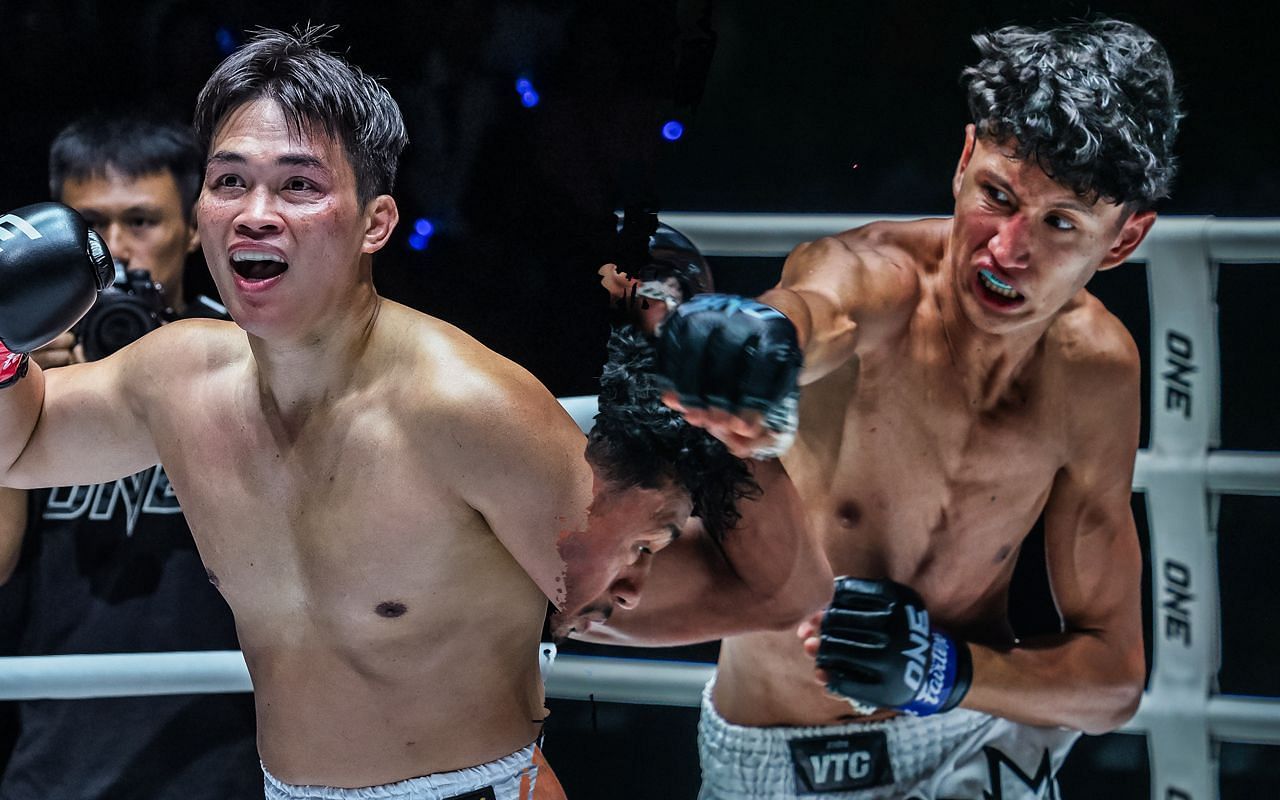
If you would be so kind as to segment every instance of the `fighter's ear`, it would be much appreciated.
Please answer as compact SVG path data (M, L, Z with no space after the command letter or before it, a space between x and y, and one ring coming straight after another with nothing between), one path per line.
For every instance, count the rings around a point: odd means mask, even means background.
M376 252L384 247L398 223L399 217L398 207L393 197L385 194L376 197L370 201L366 208L366 225L361 253L371 254Z
M195 252L200 246L200 236L194 215L187 226L188 232L188 242L186 252L188 255Z
M1149 210L1130 214L1121 227L1098 270L1107 270L1127 261L1149 232L1156 218L1156 212Z
M962 151L953 178L953 197L958 197L962 183L963 175L968 166L973 154L976 143L976 126L972 123L965 126L965 139Z

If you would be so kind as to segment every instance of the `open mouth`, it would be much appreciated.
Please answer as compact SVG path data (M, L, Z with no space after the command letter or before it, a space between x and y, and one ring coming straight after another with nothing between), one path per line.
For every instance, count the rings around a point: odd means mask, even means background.
M1005 307L1011 307L1019 304L1026 299L1011 285L998 278L994 273L987 269L980 269L978 273L978 283L982 290L985 298L995 305Z
M269 253L249 251L241 251L232 255L231 262L234 271L242 278L248 281L263 281L282 275L288 268L288 264L277 256Z

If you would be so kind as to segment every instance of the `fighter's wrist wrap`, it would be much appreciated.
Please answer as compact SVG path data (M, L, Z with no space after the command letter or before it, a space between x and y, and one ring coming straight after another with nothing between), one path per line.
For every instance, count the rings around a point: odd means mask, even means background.
M967 692L972 678L972 659L968 646L939 631L933 631L931 635L931 650L928 670L916 696L910 703L899 709L916 716L925 716L948 711L957 706Z
M763 417L763 423L767 429L773 432L773 438L768 446L755 449L751 455L758 460L777 458L786 453L795 441L799 423L798 412L798 392L792 392L780 402L767 409Z
M16 353L9 351L0 341L0 390L12 385L25 376L29 365L29 356L25 353Z

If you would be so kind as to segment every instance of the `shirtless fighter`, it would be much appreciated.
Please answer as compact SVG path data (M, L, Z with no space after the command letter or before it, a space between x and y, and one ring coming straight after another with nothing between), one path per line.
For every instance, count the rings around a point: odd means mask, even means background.
M210 577L232 608L255 690L259 741L268 798L501 798L562 796L549 770L536 768L534 742L545 714L536 654L548 597L561 603L567 593L556 539L585 525L592 489L580 432L550 394L529 375L449 325L378 297L371 282L371 258L388 240L399 216L390 192L405 133L399 109L381 85L317 46L318 34L265 31L219 66L199 96L194 123L209 158L196 214L207 263L236 323L190 320L168 324L104 360L46 371L19 354L55 337L84 312L111 266L81 219L59 205L20 210L0 222L0 284L0 485L27 487L101 482L162 462L184 509Z
M1094 272L1124 263L1148 232L1173 175L1172 143L1180 114L1164 48L1134 25L1106 20L1041 31L1012 27L975 37L982 60L964 73L972 116L953 181L953 218L876 224L800 246L787 259L780 284L755 301L712 295L691 299L663 323L660 364L673 383L672 404L743 456L776 444L762 418L793 393L792 371L802 351L798 438L781 459L807 509L814 543L840 578L827 614L792 629L749 633L724 640L715 684L707 690L700 729L705 798L778 798L813 795L856 798L1056 797L1055 775L1078 732L1112 731L1135 712L1144 683L1140 590L1141 554L1128 501L1139 429L1139 360L1125 327L1083 288ZM1043 512L1050 584L1062 619L1062 633L1015 640L1007 616L1009 583L1021 542ZM615 640L644 640L671 549L658 558L644 603L611 619ZM700 621L706 639L727 625L709 614Z

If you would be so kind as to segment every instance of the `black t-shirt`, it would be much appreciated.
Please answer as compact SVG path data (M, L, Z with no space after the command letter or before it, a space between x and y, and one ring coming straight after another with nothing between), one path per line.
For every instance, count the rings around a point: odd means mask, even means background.
M12 626L18 655L38 655L238 649L233 619L225 601L209 581L167 477L158 465L112 483L29 492L28 526L18 567L12 580L0 590L0 616ZM256 752L253 699L249 693L25 701L17 704L21 731L0 784L0 800L235 800L262 797L262 777Z

